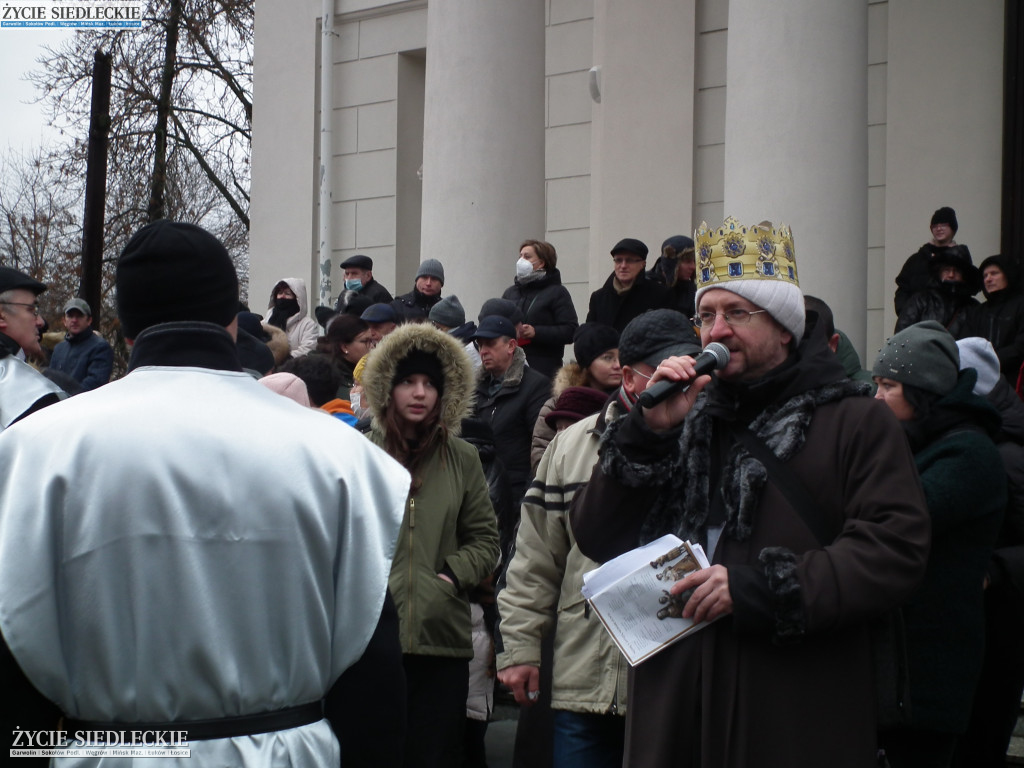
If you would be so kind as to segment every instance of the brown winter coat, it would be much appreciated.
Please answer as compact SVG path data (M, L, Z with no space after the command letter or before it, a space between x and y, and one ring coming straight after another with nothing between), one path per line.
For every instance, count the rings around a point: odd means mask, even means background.
M747 415L756 434L780 434L778 409L783 403L811 421L785 449L765 439L801 480L837 538L824 548L757 463L722 433L729 409L707 407L690 415L682 432L660 437L646 429L639 409L606 433L599 470L573 503L572 526L584 555L601 561L668 531L699 540L705 533L710 471L720 482L726 501L726 526L712 561L727 566L733 613L632 669L625 763L633 768L859 767L876 765L875 695L867 622L908 598L923 576L929 540L928 515L912 457L898 422L882 403L850 393L850 386L823 374L831 362L817 350L789 367L774 399L759 400ZM744 475L724 457L741 456Z

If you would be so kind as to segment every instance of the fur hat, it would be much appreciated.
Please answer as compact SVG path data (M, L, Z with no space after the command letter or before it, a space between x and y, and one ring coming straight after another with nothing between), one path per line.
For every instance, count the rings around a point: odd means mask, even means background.
M414 279L426 276L437 278L443 286L445 281L443 264L436 259L427 259L421 263Z
M619 332L611 326L597 322L589 322L579 326L574 335L574 354L577 362L581 368L588 368L591 363L607 351L618 348L619 342Z
M683 235L676 235L668 238L664 241L661 247L662 256L669 259L679 258L687 253L692 257L694 254L695 245L692 239Z
M956 385L960 369L960 354L956 343L951 334L939 323L933 320L927 320L910 326L889 338L876 357L872 370L874 376L891 379L939 395L947 395Z
M930 228L940 223L944 223L949 225L954 236L958 230L958 223L955 211L951 207L945 206L938 209L934 212L930 222Z
M960 369L974 368L977 373L977 380L973 390L976 395L987 396L997 384L1000 376L1000 363L993 346L990 341L979 337L969 337L956 341L960 356Z
M281 329L263 322L262 328L270 337L266 344L270 350L274 357L275 365L280 365L289 359L291 350L289 341L286 333Z
M401 362L414 351L434 356L439 364L443 380L443 389L440 395L440 420L452 434L458 434L463 420L471 413L475 387L473 366L462 344L451 336L427 324L415 323L401 326L380 341L368 358L362 378L363 386L371 406L375 428L380 429L388 407L392 400L393 383Z

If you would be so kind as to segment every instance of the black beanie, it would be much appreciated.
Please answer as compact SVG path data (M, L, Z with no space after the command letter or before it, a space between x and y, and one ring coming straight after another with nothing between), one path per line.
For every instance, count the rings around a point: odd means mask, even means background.
M586 369L596 359L609 350L616 349L619 343L619 332L611 326L603 323L591 322L580 325L574 336L574 352L576 361L580 367Z
M423 374L427 376L438 391L438 396L443 395L444 385L444 377L441 364L436 355L419 349L412 349L398 364L392 382L392 388L406 378L414 374Z
M180 321L207 321L226 328L235 317L238 305L238 280L228 252L216 237L197 225L159 220L140 228L127 244L118 261L116 273L117 307L125 338L133 339L148 327L162 323Z
M955 236L958 229L958 224L955 211L951 207L945 206L935 211L930 222L930 227L934 227L936 224L943 223L948 224Z

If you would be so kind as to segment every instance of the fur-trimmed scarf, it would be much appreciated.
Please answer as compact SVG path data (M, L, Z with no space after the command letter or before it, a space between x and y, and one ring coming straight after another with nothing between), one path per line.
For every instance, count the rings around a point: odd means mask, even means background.
M704 540L710 511L713 416L708 412L708 396L702 394L684 423L679 438L668 455L653 463L633 462L623 453L615 438L625 419L609 424L601 438L601 465L604 473L629 487L659 487L660 491L642 527L639 543L645 544L670 531L685 540ZM793 457L804 445L807 429L818 406L869 393L869 386L861 382L842 380L798 394L766 409L750 423L748 427L783 463ZM724 535L739 541L748 540L753 528L754 518L768 474L763 464L751 456L741 444L735 443L729 447L719 480L726 514Z

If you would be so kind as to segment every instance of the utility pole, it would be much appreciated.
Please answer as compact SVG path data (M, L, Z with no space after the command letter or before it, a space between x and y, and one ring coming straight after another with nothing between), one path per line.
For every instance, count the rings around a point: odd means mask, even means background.
M82 270L79 295L85 299L92 310L94 327L99 329L102 313L102 266L108 147L110 120L109 112L111 88L111 55L97 49L94 58L91 111L87 156L82 252Z

